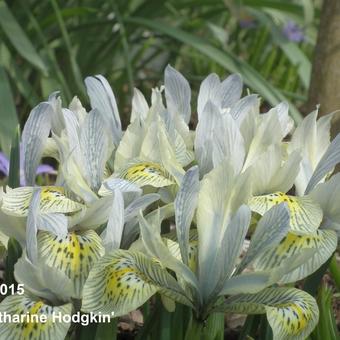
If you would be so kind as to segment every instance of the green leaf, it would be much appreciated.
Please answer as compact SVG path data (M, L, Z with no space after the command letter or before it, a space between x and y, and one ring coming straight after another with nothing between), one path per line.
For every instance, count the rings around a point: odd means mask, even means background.
M9 238L7 246L7 255L6 259L5 276L5 281L8 286L12 284L15 284L16 281L14 275L14 267L19 258L21 257L22 253L22 249L19 243L13 238Z
M318 321L319 315L318 307L314 298L305 292L294 288L267 288L256 294L242 294L233 296L229 298L221 305L215 308L218 311L251 314L261 314L266 313L269 323L272 328L274 336L274 340L292 339L297 340L303 340L311 333Z
M8 185L12 188L16 188L20 186L20 126L18 125L12 140L10 156L10 163L9 172Z
M319 307L320 313L320 318L319 322L317 326L312 334L312 339L318 340L325 339L339 339L340 336L334 315L333 304L332 297L333 299L332 289L326 286L326 284L322 284L319 291L317 298L317 302Z
M6 73L3 67L0 64L0 99L1 103L0 116L0 145L3 151L9 156L10 150L10 144L12 140L15 130L18 125L18 120L16 110L16 108L12 94L10 84Z
M0 24L6 36L20 55L30 63L46 74L47 70L46 66L41 58L35 49L32 43L29 39L26 34L17 21L8 7L5 1L0 1Z

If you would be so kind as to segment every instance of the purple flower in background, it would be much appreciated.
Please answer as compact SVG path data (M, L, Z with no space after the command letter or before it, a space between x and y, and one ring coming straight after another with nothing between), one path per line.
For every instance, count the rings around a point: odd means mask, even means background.
M256 27L257 25L257 23L254 18L250 17L244 17L246 18L241 18L239 21L239 26L242 28L247 29L251 29Z
M285 25L282 30L282 32L288 40L295 42L300 42L304 40L305 39L305 35L302 28L296 23L292 21L288 21Z
M0 173L1 173L5 176L9 176L9 167L10 163L9 160L3 152L0 152ZM44 174L53 174L53 175L57 174L57 171L51 166L46 164L42 164L38 166L36 173L37 175ZM23 186L27 183L25 183L25 178L23 168L23 157L20 157L20 185Z

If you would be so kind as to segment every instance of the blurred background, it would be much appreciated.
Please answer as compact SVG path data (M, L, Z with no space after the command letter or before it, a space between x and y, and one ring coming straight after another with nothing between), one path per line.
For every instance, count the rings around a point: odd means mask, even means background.
M200 82L211 72L216 72L222 79L234 72L241 73L246 86L245 91L259 94L263 99L263 110L284 100L290 103L292 117L297 121L319 103L326 112L340 107L340 101L337 97L338 107L327 107L319 97L322 80L316 78L326 73L325 67L317 74L320 67L313 67L313 60L325 57L316 55L319 43L325 43L330 33L318 39L320 20L331 24L331 16L340 13L339 0L327 0L323 10L321 0L160 0L44 0L0 0L0 141L2 149L6 151L17 122L23 125L31 109L39 102L47 99L51 92L60 90L65 107L76 94L87 106L88 102L83 81L87 75L102 74L107 77L114 90L125 127L129 119L132 88L137 87L149 98L151 88L162 83L164 67L169 63L184 74L193 88L193 110L195 110L195 99ZM313 91L311 83L318 83ZM331 69L330 73L334 78L335 72ZM332 82L330 88L337 88ZM319 20L327 14L328 18Z

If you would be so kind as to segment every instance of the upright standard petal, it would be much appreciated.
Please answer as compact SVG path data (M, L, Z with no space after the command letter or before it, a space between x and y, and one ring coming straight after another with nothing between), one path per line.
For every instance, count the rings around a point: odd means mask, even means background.
M48 102L41 103L32 110L26 123L23 130L22 137L24 161L24 167L25 177L27 185L34 185L35 183L36 171L41 159L45 145L51 129L51 121L53 113L53 108Z
M90 98L91 104L92 109L97 109L107 123L110 131L112 135L113 142L117 147L122 136L121 123L119 113L115 97L109 84L105 78L101 75L97 75L93 77L87 77L85 80L87 91Z

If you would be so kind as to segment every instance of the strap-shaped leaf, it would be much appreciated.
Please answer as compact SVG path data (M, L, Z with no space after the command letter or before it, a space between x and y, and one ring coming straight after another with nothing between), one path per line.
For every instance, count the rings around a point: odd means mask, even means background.
M289 230L289 214L285 205L286 204L278 204L280 205L272 207L268 212L266 212L257 225L254 233L251 239L250 245L246 254L242 260L238 268L238 272L240 272L245 268L260 254L266 250L278 244L283 238Z
M340 162L340 134L338 134L336 138L332 141L327 150L323 156L320 160L312 176L309 181L306 189L304 194L308 194L325 176Z
M62 319L64 315L70 315L72 311L72 306L70 303L58 306L54 306L48 305L45 301L26 295L15 295L6 297L0 304L0 313L11 315L13 322L2 322L0 325L0 339L23 340L37 339L46 340L64 340L71 324L71 322L66 322ZM25 321L21 323L19 319L16 323L14 317L19 318L26 315ZM52 314L61 316L61 321L55 321ZM40 322L35 319L40 317L43 321L42 316L46 317L46 322Z
M41 103L32 110L26 123L23 130L22 137L24 161L24 172L27 185L35 185L36 170L40 162L43 152L44 144L48 137L51 127L51 118L53 114L53 108L48 102Z
M86 282L84 288L82 310L86 312L100 313L109 313L114 312L114 316L118 317L138 308L153 295L159 291L171 298L179 302L190 305L182 290L174 278L154 259L147 257L143 253L121 250L116 250L100 259L92 269Z
M97 75L93 77L87 77L85 80L87 91L90 98L91 105L92 109L98 109L99 112L106 121L110 129L113 139L113 143L117 146L121 138L122 133L121 128L121 123L118 109L115 97L109 84L105 78L101 75Z
M164 79L165 91L165 95L167 103L167 107L170 114L174 117L178 114L183 117L184 121L188 124L190 120L191 112L190 102L191 98L191 90L189 84L182 74L169 65L165 68Z
M83 164L87 182L93 191L97 191L100 188L103 177L105 165L108 154L108 137L106 133L105 121L97 110L92 110L86 117L81 129L80 138L80 142L83 158Z
M285 340L290 339L299 340L303 340L312 332L318 321L319 316L318 307L314 298L305 292L294 288L268 288L256 294L242 294L233 296L227 299L222 306L217 307L217 311L221 311L250 314L259 314L266 313L270 325L273 331L274 340Z
M254 264L257 270L271 270L282 265L283 262L289 259L293 262L299 253L302 253L315 248L315 252L302 264L295 269L283 276L279 281L283 283L294 282L308 276L320 267L332 254L335 250L337 245L337 236L335 232L331 230L317 230L315 233L307 235L298 235L291 233L284 237L278 246L276 246L266 251L259 256Z
M119 177L127 180L131 182L136 184L141 187L148 185L155 187L162 187L171 185L176 183L170 174L166 170L162 165L152 162L137 162L131 165L118 174Z
M63 272L72 280L73 286L73 297L77 298L81 298L82 289L89 272L92 267L100 257L104 255L104 249L100 237L92 230L81 232L71 232L64 238L56 236L47 232L39 232L38 237L38 241L39 257L42 262L49 266L57 268Z
M188 170L184 176L180 188L178 192L174 203L175 209L175 217L177 237L183 262L187 265L189 260L188 254L189 242L189 232L191 223L197 203L199 187L199 178L198 167L196 166Z
M45 186L40 188L40 213L72 213L81 210L84 206L81 204L66 197L64 188L55 186ZM2 197L3 201L2 210L7 214L14 216L28 216L28 210L32 197L34 189L33 187L21 187L13 189L7 187L5 192Z
M251 199L249 204L252 210L262 215L272 207L277 204L284 202L286 203L290 213L290 228L294 233L303 234L313 233L320 225L323 215L320 206L308 196L298 197L287 195L281 192L277 192L269 195L256 196Z

